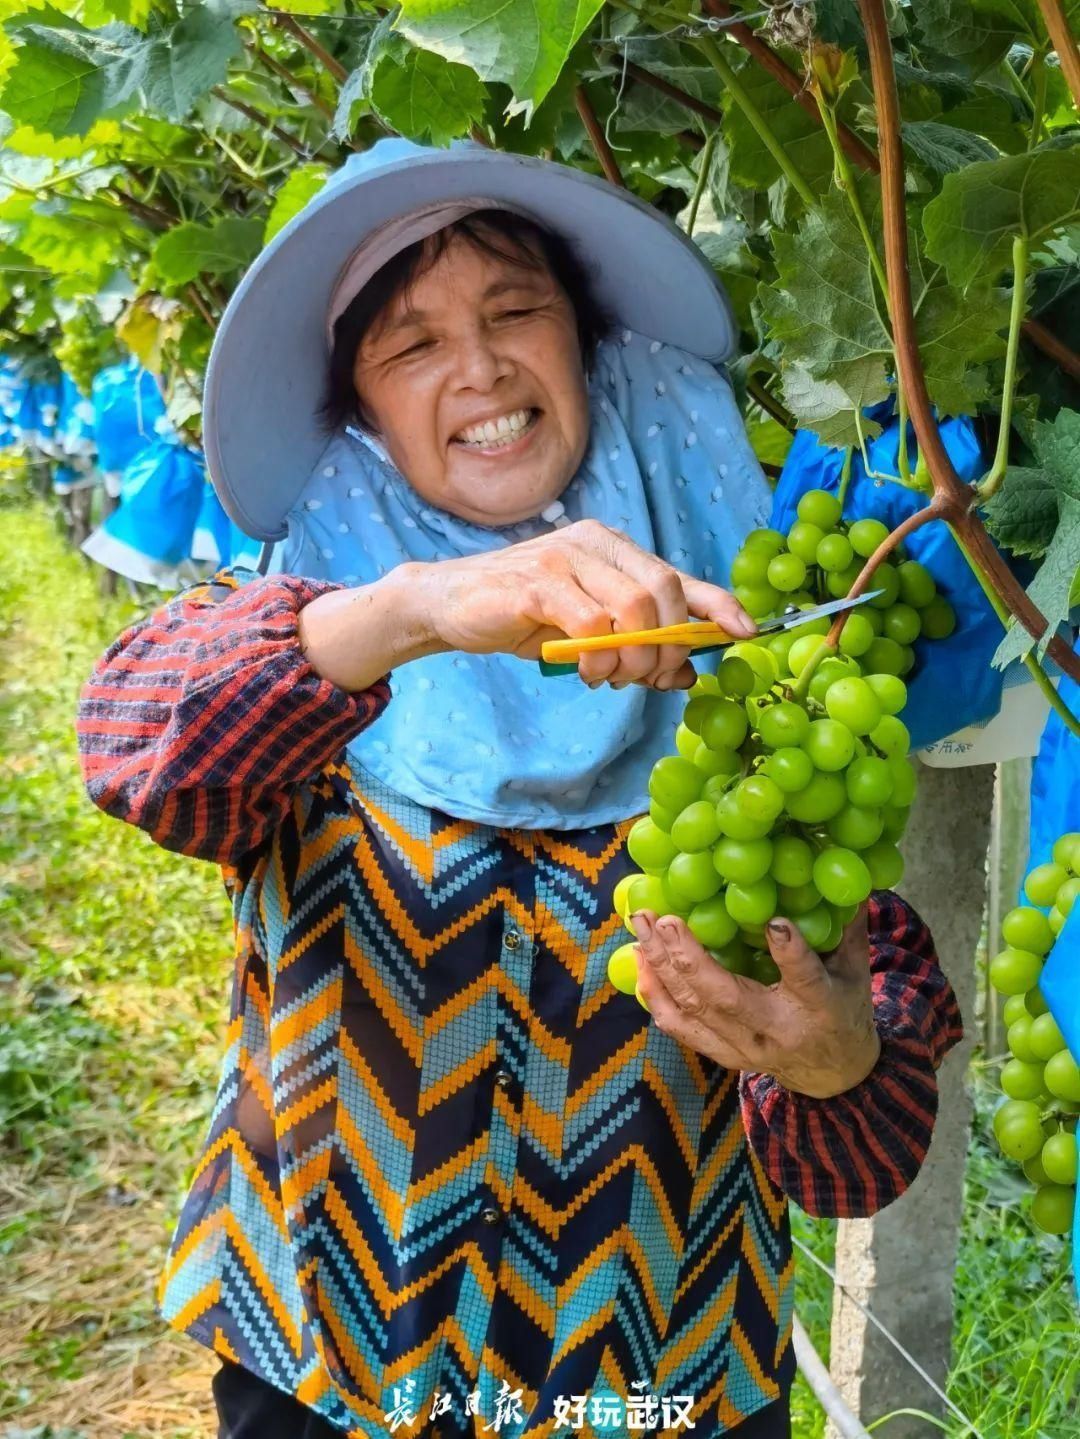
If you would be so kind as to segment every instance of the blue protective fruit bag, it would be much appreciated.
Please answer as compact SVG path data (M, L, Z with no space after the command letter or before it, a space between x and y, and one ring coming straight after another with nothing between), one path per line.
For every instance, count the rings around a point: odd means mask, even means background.
M1064 833L1080 830L1080 739L1073 735L1056 712L1050 711L1032 772L1029 870L1050 861L1054 842ZM1038 985L1074 1057L1080 1062L1080 902L1074 906L1047 959ZM1059 684L1059 695L1074 715L1080 715L1080 685L1064 676ZM1080 1188L1074 1228L1074 1275L1080 1296Z
M931 743L966 725L987 720L1000 710L1003 676L990 663L1002 636L1002 626L944 523L934 522L912 534L904 543L908 556L926 566L957 613L957 629L946 640L916 640L916 667L906 679L909 698L902 716L910 731L914 750ZM776 489L770 525L786 533L795 519L798 501L806 491L817 488L836 493L840 487L844 450L821 444L813 433L803 430L795 436ZM869 476L856 449L845 504L845 519L877 518L892 529L928 503L928 497L897 482ZM971 421L963 417L942 421L939 432L960 478L973 482L987 468ZM896 475L900 428L897 420L889 420L891 400L867 413L884 425L883 433L867 445L871 467L878 474ZM911 464L916 461L909 433Z
M106 519L103 528L111 537L158 563L175 566L190 556L193 536L205 494L205 470L201 455L163 437L142 449L123 471L120 507Z
M153 375L133 360L107 367L95 376L92 387L99 466L104 472L119 472L157 438L157 422L165 416L165 403Z

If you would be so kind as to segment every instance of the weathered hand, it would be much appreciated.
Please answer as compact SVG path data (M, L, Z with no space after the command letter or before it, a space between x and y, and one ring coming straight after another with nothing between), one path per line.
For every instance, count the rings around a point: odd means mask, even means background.
M728 972L699 944L681 919L642 910L631 916L639 943L639 988L657 1025L667 1034L727 1068L772 1074L787 1089L817 1098L829 1098L858 1084L873 1069L880 1053L880 1040L874 1021L870 981L867 906L863 905L846 929L840 944L826 964L806 943L795 924L779 917L767 926L768 945L782 978L770 987Z

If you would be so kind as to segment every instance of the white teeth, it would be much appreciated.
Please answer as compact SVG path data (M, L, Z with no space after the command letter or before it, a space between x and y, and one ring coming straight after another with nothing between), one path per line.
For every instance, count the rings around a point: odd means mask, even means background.
M458 441L467 445L490 447L510 443L521 435L530 425L533 413L527 409L522 409L492 420L466 427L460 431L456 437Z

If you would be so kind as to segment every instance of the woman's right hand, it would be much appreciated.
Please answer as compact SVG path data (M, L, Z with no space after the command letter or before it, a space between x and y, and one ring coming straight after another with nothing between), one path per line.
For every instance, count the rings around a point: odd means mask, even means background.
M727 590L689 576L641 548L623 534L591 519L561 527L549 534L480 555L409 567L408 602L417 626L429 625L436 648L477 653L511 653L527 659L539 659L543 641L567 636L580 637L683 623L690 617L718 621L733 635L752 636L756 625ZM696 679L686 646L630 646L583 654L577 667L583 680L594 685L607 681L617 688L634 681L660 689L688 688Z

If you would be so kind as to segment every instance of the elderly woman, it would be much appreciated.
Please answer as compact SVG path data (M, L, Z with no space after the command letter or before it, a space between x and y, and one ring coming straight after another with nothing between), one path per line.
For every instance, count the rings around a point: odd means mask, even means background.
M622 648L583 657L576 675L543 678L535 663L544 638L608 633L707 616L746 636L754 625L716 582L770 501L718 361L734 342L729 310L709 268L671 224L625 193L562 167L461 146L437 152L387 140L351 162L255 262L225 314L208 373L205 434L215 485L234 519L267 542L262 573L226 569L124 632L99 661L82 694L78 735L91 799L176 852L222 864L236 919L233 1000L220 1088L159 1291L164 1319L221 1356L213 1387L223 1436L434 1435L677 1432L773 1439L789 1434L793 1273L787 1197L814 1214L868 1215L904 1191L925 1157L936 1108L935 1069L961 1030L927 930L897 895L875 892L826 967L783 919L768 928L780 980L767 988L721 969L676 916L636 915L642 1006L607 983L607 959L624 938L611 901L653 761L668 751L693 670L685 648Z

